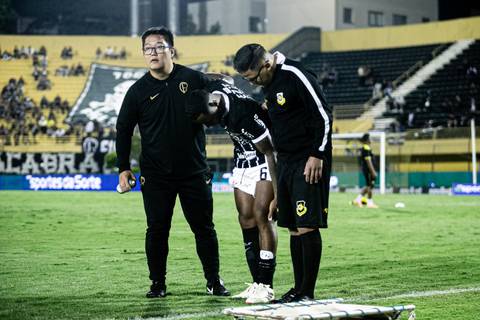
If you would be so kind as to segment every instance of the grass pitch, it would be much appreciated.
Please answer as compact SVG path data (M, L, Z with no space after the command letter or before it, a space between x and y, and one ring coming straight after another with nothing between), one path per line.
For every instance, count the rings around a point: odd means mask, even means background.
M145 218L140 193L122 195L106 192L3 192L0 196L0 319L116 319L162 317L173 319L223 318L220 313L223 308L244 305L241 301L205 296L205 282L191 232L178 205L171 230L167 282L169 296L164 299L147 300L144 296L149 284L144 247ZM415 303L418 319L480 319L480 198L424 195L396 195L374 196L381 209L352 208L348 203L355 195L332 193L330 204L330 229L322 230L323 256L316 291L317 299L340 297L354 303L390 305ZM215 221L220 244L221 274L228 288L235 294L245 288L244 283L250 279L243 252L243 246L232 194L215 194ZM288 248L289 239L287 231L279 228L279 246L274 284L278 295L289 289L293 281ZM407 206L401 209L393 208L399 200Z

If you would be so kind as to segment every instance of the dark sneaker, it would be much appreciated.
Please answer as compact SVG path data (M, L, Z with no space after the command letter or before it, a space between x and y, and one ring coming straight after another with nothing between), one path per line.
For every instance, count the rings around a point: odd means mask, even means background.
M230 292L225 288L223 280L219 279L215 280L217 281L211 282L207 282L206 288L207 292L207 294L218 296L230 296Z
M161 298L166 297L167 294L166 289L166 285L160 282L156 282L154 281L150 287L150 290L146 295L147 298Z
M293 288L290 289L290 290L283 295L282 296L280 299L274 300L273 299L272 303L286 303L295 302L311 299L306 296L299 293Z

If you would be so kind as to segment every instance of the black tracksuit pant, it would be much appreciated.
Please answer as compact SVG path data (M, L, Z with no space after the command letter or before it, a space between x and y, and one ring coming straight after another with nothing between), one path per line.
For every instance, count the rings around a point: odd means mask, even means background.
M176 197L179 196L184 215L195 237L196 243L196 250L202 264L205 278L210 282L218 278L219 270L219 259L218 242L213 221L213 203L211 185L207 184L205 176L202 174L179 180L173 180L149 176L141 176L141 183L143 179L142 192L147 221L147 226L145 246L151 281L165 282L167 259L169 249L168 240Z

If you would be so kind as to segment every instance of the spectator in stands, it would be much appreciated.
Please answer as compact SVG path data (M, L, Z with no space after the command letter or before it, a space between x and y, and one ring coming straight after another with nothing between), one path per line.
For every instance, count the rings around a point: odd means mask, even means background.
M411 109L408 115L407 123L407 127L409 128L413 128L414 126L415 112L412 110Z
M476 67L476 66L470 64L467 69L466 72L466 78L469 85L476 84L478 79L478 71Z
M2 60L5 61L11 60L13 56L11 53L5 50L4 50L1 55Z
M373 85L374 81L373 73L373 69L370 67L366 65L362 65L358 67L357 72L359 82L359 86L368 86Z
M22 122L19 128L19 133L22 140L22 144L28 145L29 143L30 145L29 132L28 127Z
M20 59L21 55L20 57L20 51L17 46L14 46L13 53L13 58L16 59Z
M28 127L30 133L32 137L32 141L35 145L37 143L36 136L37 136L39 132L39 128L37 124L33 122L31 122Z
M40 64L40 66L42 69L42 71L46 71L46 69L48 66L48 61L47 56L42 55L44 56L40 56L39 60Z
M403 95L398 96L394 97L393 102L393 108L396 112L401 113L403 113L404 112L405 102L406 104L405 99Z
M81 76L85 75L85 71L82 64L80 63L78 63L75 69L74 74L76 76Z
M96 60L99 60L100 59L102 55L102 51L100 47L97 47L96 51L95 52Z
M47 98L44 96L46 95L42 96L41 100L40 101L40 108L43 109L48 107L49 106L49 102Z
M47 132L47 128L48 122L44 115L42 114L41 114L37 121L39 128L39 129L42 134L46 134Z
M61 76L63 77L68 76L68 67L67 65L63 65L59 67L55 70L55 76Z
M119 57L120 59L125 60L127 56L127 53L125 47L122 47L121 51L120 49Z
M224 61L224 65L227 66L233 66L233 55L227 55Z
M68 101L66 100L64 100L61 105L60 109L62 113L62 114L67 113L70 111L70 106Z
M61 58L65 60L66 59L72 59L73 57L73 50L71 46L69 47L64 47L61 52Z
M114 53L114 49L112 47L108 46L104 53L104 59L113 59L115 54Z
M422 111L426 112L430 112L431 102L432 97L431 96L431 90L427 90L427 91L423 100L422 107Z
M44 75L42 75L38 78L37 89L37 90L41 91L46 90L50 90L51 88L51 83L49 79Z
M47 55L47 51L45 46L42 45L39 50L38 53L38 54L42 56L46 56Z
M372 98L374 102L375 102L381 99L383 95L382 86L382 82L378 81L374 84L372 91Z
M8 129L4 126L3 122L0 126L0 141L2 145L9 145L9 134Z

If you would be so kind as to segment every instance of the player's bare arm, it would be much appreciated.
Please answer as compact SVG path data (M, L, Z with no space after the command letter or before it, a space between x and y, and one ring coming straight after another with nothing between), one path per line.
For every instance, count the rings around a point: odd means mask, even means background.
M265 138L256 143L255 142L255 146L260 152L264 154L267 162L270 174L272 180L272 184L274 193L274 198L271 202L269 208L269 213L268 217L271 221L277 209L277 184L276 165L276 161L274 149L271 142L269 137L265 137Z

